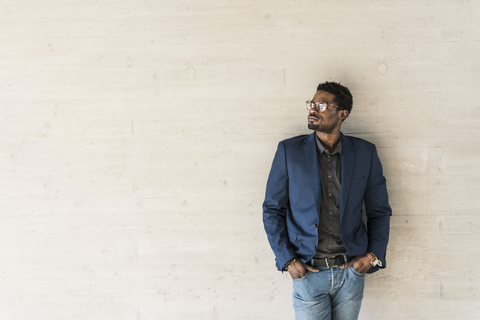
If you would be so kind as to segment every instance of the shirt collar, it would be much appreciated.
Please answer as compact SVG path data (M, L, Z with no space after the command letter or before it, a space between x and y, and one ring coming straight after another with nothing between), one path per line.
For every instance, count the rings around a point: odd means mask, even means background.
M321 154L322 154L326 151L328 153L329 153L323 145L317 135L315 133L316 143L317 147L320 153ZM334 152L330 153L330 155L332 155L336 153L342 154L342 136L340 136L339 141L336 148Z

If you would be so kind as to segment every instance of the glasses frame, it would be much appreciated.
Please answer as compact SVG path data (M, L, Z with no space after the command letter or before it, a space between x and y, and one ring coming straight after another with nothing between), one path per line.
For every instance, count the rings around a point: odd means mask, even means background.
M332 106L340 110L344 110L343 109L336 105L327 103L325 102L315 102L311 100L307 100L306 103L306 109L309 111L315 107L321 112L324 112L327 108L327 106Z

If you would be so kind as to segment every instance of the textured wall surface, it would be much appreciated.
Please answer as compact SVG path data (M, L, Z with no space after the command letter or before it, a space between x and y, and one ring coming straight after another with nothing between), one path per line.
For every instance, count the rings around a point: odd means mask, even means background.
M302 0L292 1L268 0L99 0L0 0L0 319L13 320L115 319L120 320L175 319L293 319L290 277L275 270L274 258L263 230L261 210L267 176L278 140L307 132L304 101L311 98L319 81L336 80L351 88L355 106L342 132L370 140L377 145L387 179L393 212L387 269L369 276L360 319L480 319L480 138L480 59L480 1L457 0L337 1Z

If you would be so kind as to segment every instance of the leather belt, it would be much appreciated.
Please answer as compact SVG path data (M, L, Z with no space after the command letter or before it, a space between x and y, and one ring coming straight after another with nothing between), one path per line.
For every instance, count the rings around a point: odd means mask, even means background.
M313 266L319 266L326 267L330 268L337 267L349 261L353 258L345 255L341 255L330 258L312 259L311 258L310 263Z

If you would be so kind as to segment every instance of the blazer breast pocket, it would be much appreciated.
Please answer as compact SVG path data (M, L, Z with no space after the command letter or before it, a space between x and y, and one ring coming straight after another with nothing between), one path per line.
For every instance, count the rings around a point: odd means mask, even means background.
M353 178L351 181L351 185L361 183L366 181L367 180L367 176L361 176L363 177Z

